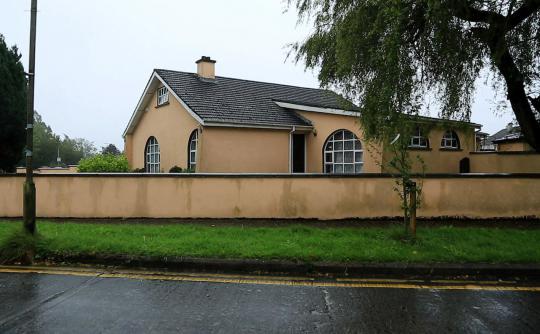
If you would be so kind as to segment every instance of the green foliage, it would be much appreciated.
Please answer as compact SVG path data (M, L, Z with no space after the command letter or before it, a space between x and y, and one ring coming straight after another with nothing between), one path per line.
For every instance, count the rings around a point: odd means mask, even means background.
M129 172L129 168L127 158L123 155L101 154L96 155L82 159L79 164L78 168L78 172L110 173Z
M102 148L102 154L106 154L119 155L123 153L114 145L114 144L110 144L105 147Z
M394 192L399 196L403 213L405 232L410 233L409 228L411 212L421 207L423 181L422 176L425 176L426 165L423 159L409 149L411 134L418 126L423 133L427 133L428 126L416 124L408 120L404 120L402 128L398 130L396 137L390 141L386 140L382 141L385 152L381 152L377 142L373 143L374 140L368 141L368 145L370 145L370 151L376 152L382 156L389 156L388 160L383 158L379 164L384 172L388 172L394 176L395 184L393 188ZM412 192L416 192L416 206L409 202L409 197ZM413 163L420 166L420 172L413 173ZM414 187L410 186L414 183Z
M421 167L421 173L416 173L424 177L426 166L424 161L419 155L415 155L410 151L408 146L410 142L409 136L405 135L399 137L395 142L387 146L391 154L391 159L387 162L390 173L395 173L396 186L394 187L394 191L398 194L401 200L406 226L412 209L411 203L408 203L408 196L410 191L417 191L417 198L416 209L421 206L421 193L423 182L422 178L417 178L418 175L414 175L412 172L412 166L414 162L418 163ZM410 189L408 185L415 181L416 185L415 189Z
M26 232L17 225L13 224L14 228L5 233L0 234L0 264L24 263L26 264L32 261L38 245L41 240L40 236L37 234L33 235Z
M26 103L27 82L25 77L23 65L20 61L20 55L16 47L8 49L2 35L0 35L0 165L0 171L13 172L16 164L24 166L23 149L25 145ZM92 143L80 138L70 138L66 135L62 138L54 133L50 127L44 122L39 114L35 112L34 127L33 169L44 166L58 166L57 157L59 153L62 160L61 165L77 164L81 158L94 153L95 149Z
M319 70L319 80L322 86L335 88L360 106L360 118L365 140L390 151L391 157L387 167L398 174L396 192L400 195L406 223L411 209L405 185L410 184L413 158L408 150L410 134L417 124L426 123L420 115L430 98L440 108L439 115L446 119L469 120L476 79L484 68L490 70L498 80L507 84L508 96L525 137L533 147L540 151L540 46L540 2L524 0L496 1L461 1L426 0L416 1L390 0L288 0L295 3L301 19L313 18L314 30L305 41L292 47L298 61L303 60L307 68ZM399 134L397 142L389 143Z
M42 242L37 243L36 255L44 260L73 255L119 255L169 257L231 258L266 259L278 259L306 261L367 262L449 262L540 263L540 248L538 244L540 229L453 227L430 227L418 231L418 237L414 243L402 241L402 229L398 227L384 227L354 228L299 226L286 225L279 227L250 227L248 221L242 226L218 226L178 224L159 225L155 224L85 224L68 222L58 223L39 221ZM0 239L21 227L17 224L0 221Z
M16 46L12 46L9 50L3 37L0 33L0 172L14 172L17 163L22 157L25 144L26 104L27 82L24 72L24 68L20 60L21 57Z
M34 127L34 143L33 166L35 168L46 166L56 166L56 160L61 140L59 136L55 134L52 130L42 119L41 115L36 112L35 114ZM21 162L24 166L24 161Z
M54 166L73 165L78 164L82 158L93 155L96 150L92 142L81 138L70 138L66 135L62 138L58 135L54 133L52 129L42 119L41 115L36 112L34 124L34 144L33 167L36 168L44 166ZM61 158L60 165L57 161L58 153ZM24 161L21 161L21 165L24 165Z
M183 171L181 167L174 165L176 166L171 167L169 171L169 173L182 173Z
M186 168L182 169L182 168L178 166L174 166L170 168L169 173L192 173L196 172L194 170L190 168Z
M433 101L441 117L469 121L476 80L484 68L494 77L496 88L506 84L514 94L507 94L521 128L529 142L537 142L540 151L540 97L540 2L527 0L455 1L431 0L412 1L394 0L288 0L295 3L301 19L313 19L314 29L305 41L292 47L298 61L304 60L307 68L319 69L319 80L322 86L335 88L360 106L362 124L367 137L385 140L394 137L407 117L402 115L418 115L428 102Z
M81 159L95 154L96 149L93 143L83 138L71 138L66 135L65 134L60 144L60 156L62 160L61 163L64 165L74 165L78 164Z

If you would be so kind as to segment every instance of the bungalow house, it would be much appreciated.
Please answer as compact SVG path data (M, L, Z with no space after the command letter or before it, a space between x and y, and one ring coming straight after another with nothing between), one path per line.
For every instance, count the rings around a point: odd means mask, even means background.
M174 166L205 173L377 173L384 172L384 161L390 158L384 149L366 145L354 106L338 95L328 90L308 88L215 76L215 61L206 56L196 61L197 73L191 73L159 69L154 70L123 134L126 154L131 168L143 168L148 172L167 172ZM476 149L475 130L480 126L470 123L456 123L454 127L432 127L430 131L422 131L420 126L411 140L410 149L422 157L426 164L428 172L455 173L460 172L460 162ZM426 119L426 123L440 123L439 119Z

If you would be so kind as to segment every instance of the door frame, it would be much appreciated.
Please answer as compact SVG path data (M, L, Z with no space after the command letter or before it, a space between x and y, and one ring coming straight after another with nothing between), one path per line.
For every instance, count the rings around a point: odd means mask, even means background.
M295 128L293 126L293 130L289 133L289 173L293 174L294 160L294 149L293 140L294 134L299 135L303 135L304 137L304 171L299 173L294 173L297 174L303 174L307 173L307 133L302 131L303 132L296 132Z

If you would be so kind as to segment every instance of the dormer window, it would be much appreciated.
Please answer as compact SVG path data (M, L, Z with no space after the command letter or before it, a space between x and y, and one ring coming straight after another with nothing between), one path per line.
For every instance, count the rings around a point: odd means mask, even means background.
M159 106L167 104L169 101L169 93L167 88L166 87L162 87L158 89L157 96L157 105Z

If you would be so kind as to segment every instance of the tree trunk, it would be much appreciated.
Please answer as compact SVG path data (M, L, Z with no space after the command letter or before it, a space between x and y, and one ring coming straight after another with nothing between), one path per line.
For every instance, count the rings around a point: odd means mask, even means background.
M507 97L511 104L512 108L526 141L538 152L540 152L540 124L536 118L528 98L525 91L523 76L516 65L509 51L504 38L504 34L496 32L491 35L496 36L488 41L488 45L490 49L493 61L505 80L507 87Z

